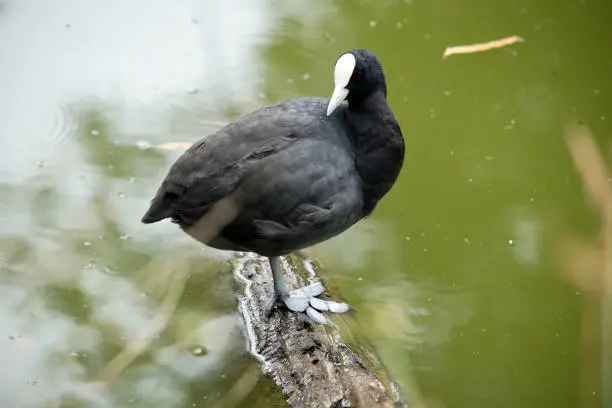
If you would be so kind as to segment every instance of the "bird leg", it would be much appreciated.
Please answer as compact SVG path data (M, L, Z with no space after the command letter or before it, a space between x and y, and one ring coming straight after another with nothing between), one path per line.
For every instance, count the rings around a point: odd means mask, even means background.
M280 257L270 257L269 260L272 272L274 284L274 293L266 305L266 311L269 316L277 301L281 300L288 309L295 312L304 312L314 321L325 325L330 321L320 312L329 311L335 313L342 313L349 310L349 305L339 302L322 300L315 297L325 292L322 284L318 282L309 285L292 291L289 291L283 278Z

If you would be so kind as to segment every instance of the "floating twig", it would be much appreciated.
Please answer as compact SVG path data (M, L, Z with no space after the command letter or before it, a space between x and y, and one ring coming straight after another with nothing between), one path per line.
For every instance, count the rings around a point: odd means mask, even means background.
M445 50L442 57L444 59L452 55L457 54L468 54L486 51L488 50L500 48L514 44L518 42L524 42L523 38L515 35L506 38L495 40L483 43L479 43L468 45L463 45L448 47Z
M167 142L169 143L164 143L156 145L150 146L156 149L168 150L189 149L193 143L189 142Z
M156 145L153 145L152 148L167 150L187 149L194 143L188 142L169 142L167 143L160 144Z

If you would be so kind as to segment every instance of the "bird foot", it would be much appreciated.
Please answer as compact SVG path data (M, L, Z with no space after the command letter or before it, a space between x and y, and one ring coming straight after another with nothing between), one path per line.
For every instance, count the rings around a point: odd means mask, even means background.
M320 281L289 292L285 295L275 293L266 305L267 316L269 316L276 303L280 300L290 311L306 313L310 319L319 324L329 324L333 323L321 312L344 313L351 309L348 304L329 300L323 300L316 297L324 292L324 288Z

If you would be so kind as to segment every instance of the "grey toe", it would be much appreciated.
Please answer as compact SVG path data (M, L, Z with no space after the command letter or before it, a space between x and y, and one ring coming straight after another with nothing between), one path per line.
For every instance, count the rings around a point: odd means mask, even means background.
M281 294L280 298L288 309L294 312L305 312L314 322L322 324L334 324L321 312L344 313L351 309L348 304L334 301L323 300L315 297L323 293L325 288L319 281L304 287L296 289L285 295ZM274 306L273 300L271 305Z
M316 282L307 286L300 288L294 290L289 293L292 295L297 295L310 297L314 297L319 295L323 293L325 289L321 283L322 282Z
M282 299L287 308L292 311L297 312L304 312L309 304L309 298L308 296L293 294L291 294L287 297Z
M315 309L319 311L325 311L329 310L328 306L328 302L325 301L314 297L313 297L309 299L310 306Z
M321 324L328 324L331 322L324 315L311 307L306 308L306 313L310 319L311 319L315 322Z
M348 312L350 308L348 304L339 302L332 301L328 301L327 300L326 305L327 306L329 311L335 313L343 313Z
M311 307L320 312L329 311L333 313L344 313L350 310L350 306L348 304L334 301L326 301L313 297L309 299L309 303Z

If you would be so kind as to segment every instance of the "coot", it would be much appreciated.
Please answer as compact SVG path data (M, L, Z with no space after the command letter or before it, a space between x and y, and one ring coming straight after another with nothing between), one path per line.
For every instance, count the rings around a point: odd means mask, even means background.
M267 307L272 307L279 298L291 311L307 313L314 321L324 323L328 321L321 311L342 312L348 310L348 305L316 298L323 290L320 284L289 292L283 280L279 257L326 240L341 233L372 212L380 199L388 192L398 177L404 158L404 142L400 127L386 99L387 93L384 72L376 56L366 49L353 49L341 55L336 62L334 74L335 89L330 99L311 97L298 98L262 108L240 118L194 144L173 164L142 219L143 223L152 223L169 218L195 239L207 245L218 249L254 252L269 258L274 280L274 297Z

